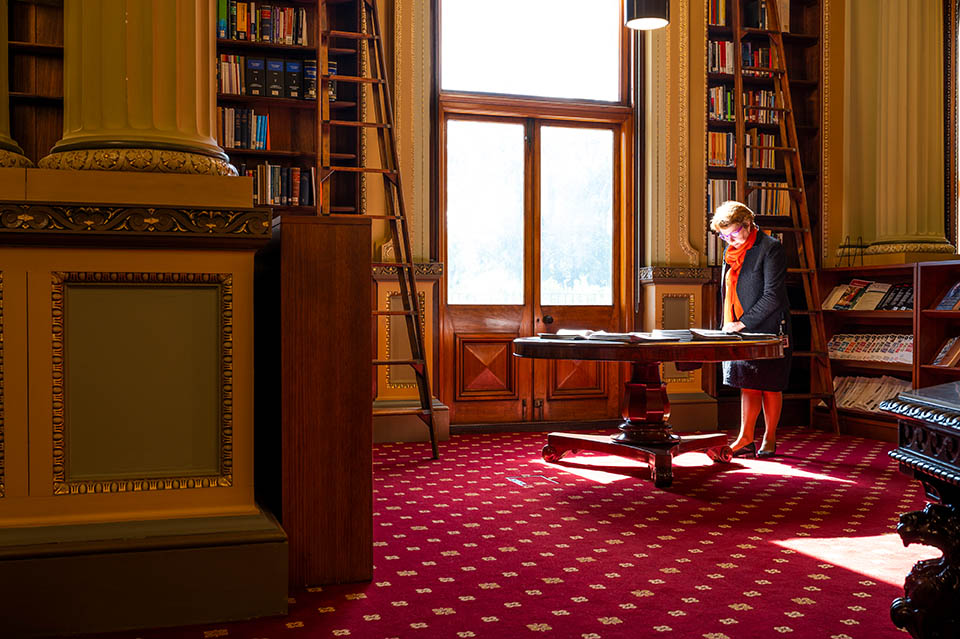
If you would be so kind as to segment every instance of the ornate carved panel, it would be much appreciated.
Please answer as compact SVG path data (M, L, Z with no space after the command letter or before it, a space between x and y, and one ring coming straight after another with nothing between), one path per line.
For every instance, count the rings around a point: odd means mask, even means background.
M233 292L232 273L217 273L53 272L52 277L52 363L53 491L55 495L131 492L188 488L227 487L233 485L233 340ZM218 295L219 333L219 378L217 385L219 392L219 472L213 475L197 476L129 477L100 480L70 480L67 464L67 437L70 426L66 412L66 371L69 364L65 350L65 321L67 288L72 285L112 285L120 287L190 287L207 286L216 287Z
M548 360L548 384L547 395L548 399L575 399L606 396L607 390L606 377L607 363L596 361L562 360Z
M467 334L461 333L455 335L455 355L456 400L506 399L517 397L516 374L517 365L512 353L512 344L515 334Z
M384 324L384 333L385 359L407 359L411 357L411 351L407 329L407 316L389 316ZM385 366L385 380L387 388L396 389L417 388L416 375L409 365ZM386 291L385 304L387 310L403 310L403 298L398 290ZM417 291L420 331L424 338L425 348L427 334L425 320L425 311L426 297L423 291Z

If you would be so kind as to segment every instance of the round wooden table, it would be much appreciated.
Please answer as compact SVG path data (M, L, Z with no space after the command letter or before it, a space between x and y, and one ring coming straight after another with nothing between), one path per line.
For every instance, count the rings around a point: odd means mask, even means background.
M672 432L668 422L670 409L666 386L661 380L659 366L661 362L677 362L680 368L692 369L701 363L722 361L776 358L784 356L779 338L749 340L621 343L591 340L548 339L537 337L516 338L513 343L514 355L531 358L615 361L631 362L631 377L624 385L621 413L624 421L619 427L619 432L609 436L601 436L559 432L549 433L547 444L541 454L547 462L556 462L566 453L581 450L591 450L644 460L650 466L652 479L656 487L669 487L672 483L672 457L686 452L703 450L716 462L728 462L733 458L724 433L714 433L680 436Z

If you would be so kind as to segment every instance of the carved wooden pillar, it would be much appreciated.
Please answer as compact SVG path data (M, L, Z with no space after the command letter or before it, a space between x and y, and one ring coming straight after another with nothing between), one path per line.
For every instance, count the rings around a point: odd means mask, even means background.
M215 128L215 3L208 0L65 0L64 9L64 136L53 148L53 152L38 163L44 168L140 171L233 175L237 174L213 136Z

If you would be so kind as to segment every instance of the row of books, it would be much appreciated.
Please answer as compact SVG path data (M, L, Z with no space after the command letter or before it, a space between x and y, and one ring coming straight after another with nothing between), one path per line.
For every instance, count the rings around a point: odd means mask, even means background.
M708 88L708 115L711 120L728 121L735 121L734 100L734 90L730 87L721 85Z
M831 359L861 361L870 361L911 364L913 360L913 335L897 333L837 333L832 336L828 342L828 355Z
M931 365L935 365L949 367L956 367L960 361L960 337L954 336L946 339L937 353L931 361Z
M960 310L960 281L956 282L937 303L936 310Z
M900 393L911 389L910 381L884 375L880 377L838 376L833 379L835 397L838 407L873 412L879 412L879 404L888 399L894 398Z
M913 286L909 283L900 283L894 284L855 278L848 283L835 286L823 300L821 306L825 310L913 310Z
M239 55L221 54L218 58L218 91L223 94L259 96L316 100L317 96L317 60L289 60L256 58Z
M217 142L223 148L266 150L271 150L269 120L269 114L256 114L254 109L226 107L217 107Z
M286 206L315 206L317 201L316 167L288 167L267 163L263 163L252 167L242 164L237 166L239 174L253 178L254 202L259 205Z
M272 5L268 3L238 0L217 0L217 38L247 41L302 46L309 46L307 12L304 7L285 7Z
M792 199L786 182L772 181L749 182L755 189L747 197L747 204L757 215L778 216L790 216Z
M727 0L708 0L708 23L712 26L726 26L730 24L728 6L737 7L739 3L735 1L731 2ZM745 27L767 28L768 16L765 0L751 0L745 7ZM790 17L790 0L777 0L778 12L782 31L789 31Z
M708 166L717 167L731 167L735 166L736 149L735 144L736 141L735 134L731 132L724 132L708 131Z
M757 90L745 91L743 104L745 109L744 118L746 122L750 122L762 124L779 124L779 112L768 110L781 107L777 99L776 92L772 90L761 89Z
M775 152L773 148L756 148L759 147L772 147L776 146L776 136L773 134L760 132L755 128L746 130L745 134L746 142L745 155L746 167L753 168L774 169L776 165Z
M708 40L708 73L734 74L735 68L733 42L725 40ZM761 47L751 42L743 42L741 52L741 63L743 68L752 67L773 68L772 51L770 47ZM744 75L756 77L771 77L771 73L754 70L744 71Z

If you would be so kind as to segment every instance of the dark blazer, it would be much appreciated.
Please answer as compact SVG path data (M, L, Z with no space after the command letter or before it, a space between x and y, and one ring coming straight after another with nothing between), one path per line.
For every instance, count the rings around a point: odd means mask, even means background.
M744 310L743 315L739 319L745 326L745 331L752 332L779 333L781 319L785 320L784 332L789 332L790 325L789 304L785 288L786 268L785 250L780 242L758 229L754 245L746 252L737 283L737 294ZM728 266L724 260L721 278L721 314Z

